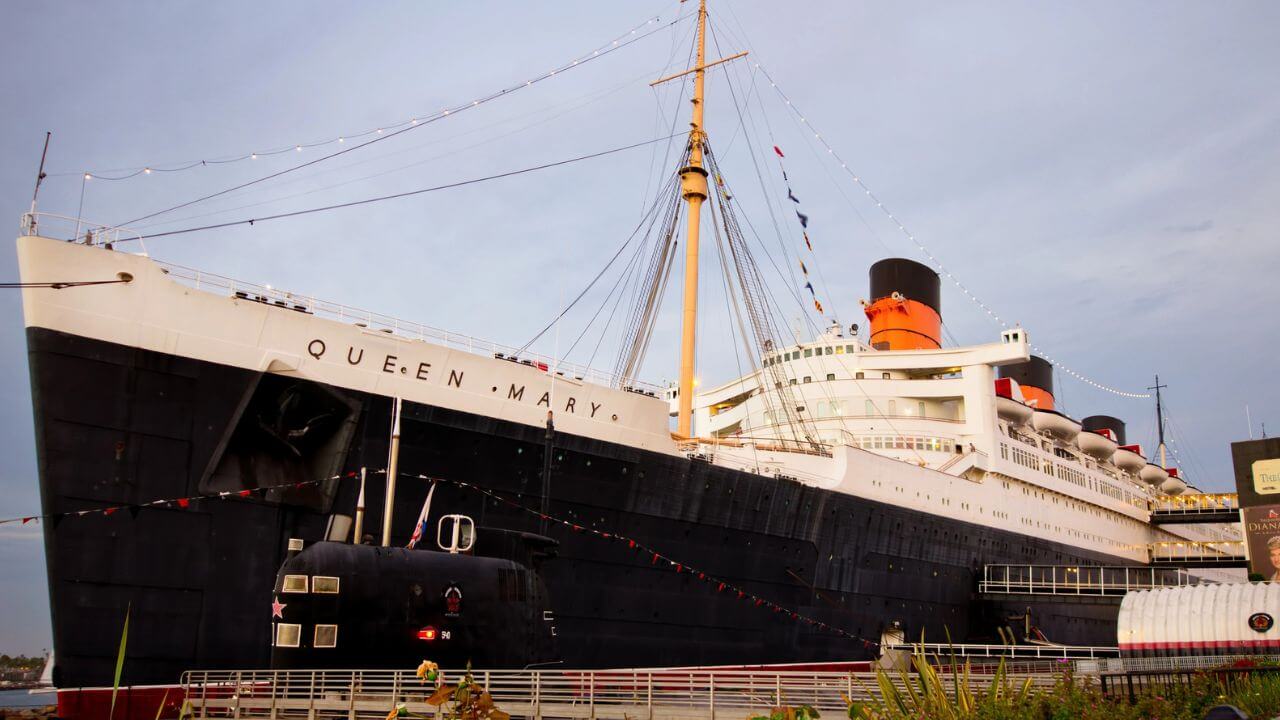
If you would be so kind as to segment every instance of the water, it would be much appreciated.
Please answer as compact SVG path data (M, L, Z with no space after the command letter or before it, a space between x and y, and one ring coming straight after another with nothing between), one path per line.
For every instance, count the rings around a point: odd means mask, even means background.
M31 694L25 690L0 690L0 708L18 708L39 707L56 704L56 696L52 693Z

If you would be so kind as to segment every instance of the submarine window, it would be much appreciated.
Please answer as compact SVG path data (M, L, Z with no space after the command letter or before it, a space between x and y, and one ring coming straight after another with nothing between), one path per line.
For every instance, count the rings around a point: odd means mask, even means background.
M285 575L282 586L282 592L287 593L308 593L308 576L304 575Z
M276 626L275 643L276 647L299 647L300 643L301 625L299 624L278 623Z
M338 626L331 624L317 624L314 629L313 648L332 648L336 647L336 642Z
M312 576L312 592L319 594L339 594L340 580L338 577L326 576Z

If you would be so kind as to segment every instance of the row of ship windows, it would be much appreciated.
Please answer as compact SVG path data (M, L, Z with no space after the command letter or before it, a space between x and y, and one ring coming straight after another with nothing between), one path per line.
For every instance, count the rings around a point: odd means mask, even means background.
M843 346L826 346L814 348L806 348L802 351L798 350L784 353L766 358L765 363L766 367L782 362L816 356L850 354L855 354L856 348L853 344Z
M1041 471L1050 476L1054 476L1082 487L1095 489L1105 495L1122 502L1129 502L1137 505L1133 495L1105 481L1100 480L1090 483L1089 478L1081 471L1047 460L1042 461L1036 456L1016 446L1011 448L1005 443L1000 443L1000 452L1002 459L1011 459L1016 463L1032 470Z
M953 440L947 438L893 435L895 436L861 436L857 438L858 446L864 449L908 449L950 452L955 444Z
M277 647L296 648L300 646L302 631L302 625L289 623L276 623L273 645ZM312 648L335 648L338 629L337 624L318 624L314 626Z
M910 418L956 420L958 413L956 403L944 403L940 415L931 418L926 415L926 405L924 401L903 400L900 416L898 399L887 399L884 412L880 411L873 400L867 398L864 402L864 417L872 418L879 417L901 417ZM847 416L848 407L846 401L836 400L823 400L817 402L811 417L822 418ZM764 416L767 423L779 422L781 414L766 410ZM835 375L829 375L828 379L833 380ZM809 378L805 377L805 382L809 382Z
M802 381L795 378L790 378L788 382L791 385L796 385L800 382L807 383L813 382L813 376L803 376ZM865 373L861 371L857 371L854 376L856 380L861 380L865 379ZM834 381L837 379L835 373L826 373L826 381ZM887 380L891 379L891 374L888 372L881 372L881 378ZM782 388L782 382L775 382L775 388Z
M308 575L301 575L287 574L282 584L282 592L304 594L309 592L319 594L338 594L340 587L340 578L330 576L311 576L309 591Z

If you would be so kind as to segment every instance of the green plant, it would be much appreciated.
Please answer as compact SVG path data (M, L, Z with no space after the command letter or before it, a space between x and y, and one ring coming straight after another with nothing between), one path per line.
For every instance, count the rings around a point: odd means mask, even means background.
M474 679L469 662L461 680L455 686L445 683L443 674L435 663L424 661L415 672L423 683L436 683L436 689L425 701L428 706L441 708L441 716L447 720L510 720L509 714L497 708L490 693ZM398 718L434 718L438 715L418 715L410 712L405 704L398 704L388 714L386 720L394 720Z

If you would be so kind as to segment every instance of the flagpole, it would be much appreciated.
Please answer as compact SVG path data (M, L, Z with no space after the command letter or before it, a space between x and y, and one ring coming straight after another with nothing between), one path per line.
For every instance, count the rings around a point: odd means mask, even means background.
M365 506L366 468L362 467L360 471L360 483L358 497L356 502L356 506L353 537L353 544L361 544L363 530Z
M401 399L397 396L393 401L393 415L385 494L381 546L390 546L391 529L398 471L398 459L401 431Z

